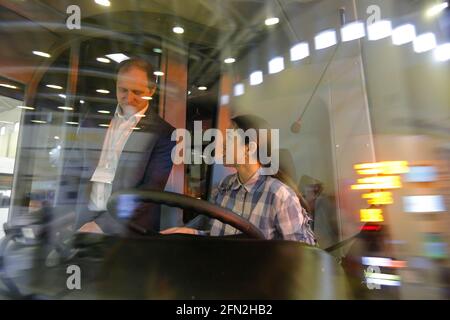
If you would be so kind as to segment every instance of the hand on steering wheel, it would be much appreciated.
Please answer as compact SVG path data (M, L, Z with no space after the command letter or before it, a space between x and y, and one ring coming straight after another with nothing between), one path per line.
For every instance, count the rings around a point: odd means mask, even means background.
M145 202L161 204L179 208L191 210L230 225L253 239L265 239L264 234L255 226L247 220L231 211L227 209L208 202L184 195L171 192L166 192L147 190L123 190L112 195L109 200L107 207L110 214L119 220L125 220L120 211L124 203L128 205L135 203L141 203ZM148 234L148 230L142 229L141 234ZM184 229L182 230L193 234L192 231ZM161 232L167 234L168 230ZM129 219L132 217L125 217Z

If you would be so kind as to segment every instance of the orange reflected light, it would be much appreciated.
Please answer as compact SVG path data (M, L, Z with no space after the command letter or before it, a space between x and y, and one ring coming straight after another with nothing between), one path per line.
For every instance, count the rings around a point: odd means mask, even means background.
M381 209L361 209L360 212L360 221L363 222L383 222L384 220L383 214Z
M390 192L374 192L370 193L362 194L362 198L367 199L368 203L372 205L383 205L392 204L393 202L392 193Z
M379 189L389 189L400 188L402 187L400 177L398 176L377 176L373 177L362 178L357 180L358 184L356 185L352 185L351 188L352 190L356 190Z
M409 172L408 161L385 161L383 162L358 164L354 165L354 169L356 169L358 174L365 175L383 174L387 175L392 174L401 174Z
M366 199L369 205L386 205L394 203L392 193L388 191L383 191L386 189L398 189L402 187L400 175L409 172L408 161L381 161L383 162L369 163L363 163L354 165L355 171L360 175L370 175L370 176L357 179L357 184L351 185L351 190L371 190L371 192L363 194L361 198ZM360 209L360 222L383 222L384 218L382 213L382 209L378 208Z
M392 258L374 257L362 257L362 264L365 265L382 267L397 268L403 268L407 267L407 261L396 260L390 259Z
M400 177L398 176L373 176L375 177L370 177L358 179L357 182L361 184L389 184L396 185L400 184L401 186Z
M403 268L407 267L407 262L405 261L396 260L392 260L391 263L390 267L395 268Z
M401 188L401 185L383 184L360 184L356 185L352 185L351 188L353 190L364 190L383 189L392 189Z

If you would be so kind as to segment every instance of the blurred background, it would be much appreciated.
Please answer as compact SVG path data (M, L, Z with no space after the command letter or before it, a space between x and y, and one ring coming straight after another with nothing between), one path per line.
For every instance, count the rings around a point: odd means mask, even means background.
M255 114L267 120L273 128L280 129L281 165L310 205L320 248L328 248L363 232L364 236L358 244L338 247L347 260L371 293L361 297L371 299L450 299L449 243L450 169L450 95L449 87L450 31L450 12L448 1L424 0L252 0L171 0L129 1L99 0L69 1L0 0L0 223L9 227L29 225L37 209L53 204L61 191L76 203L77 192L60 187L61 171L68 150L80 139L98 142L116 108L115 87L115 68L120 61L135 55L146 56L155 66L158 88L150 103L171 126L193 130L195 121L202 121L203 129L216 128L224 130L228 119L234 115ZM175 165L165 189L207 200L213 188L230 170L220 165ZM196 216L195 212L165 208L160 228L182 225ZM76 131L86 117L96 120L97 126L81 138Z

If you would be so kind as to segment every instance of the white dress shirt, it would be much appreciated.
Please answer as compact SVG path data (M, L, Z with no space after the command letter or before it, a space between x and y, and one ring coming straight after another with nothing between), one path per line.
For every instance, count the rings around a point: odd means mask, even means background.
M148 108L148 103L145 108L137 113L128 116L124 114L120 106L117 106L114 117L111 121L106 134L98 164L96 169L91 179L92 187L88 208L92 211L105 211L107 203L112 191L112 185L120 157L124 147L130 135L146 112Z

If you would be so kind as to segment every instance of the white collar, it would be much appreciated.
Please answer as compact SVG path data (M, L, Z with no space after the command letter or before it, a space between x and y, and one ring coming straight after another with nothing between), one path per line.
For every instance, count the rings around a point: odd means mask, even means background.
M115 117L122 118L128 121L129 120L132 118L135 120L140 120L143 116L144 118L145 114L149 107L149 104L148 101L146 107L141 110L138 112L128 117L124 115L121 107L119 103L117 105L115 113Z
M250 192L253 187L257 182L259 178L261 175L261 168L259 168L259 169L255 171L251 177L244 183L241 182L239 178L239 174L236 172L236 180L235 180L233 188L236 189L242 186L243 187L245 188L247 192Z

